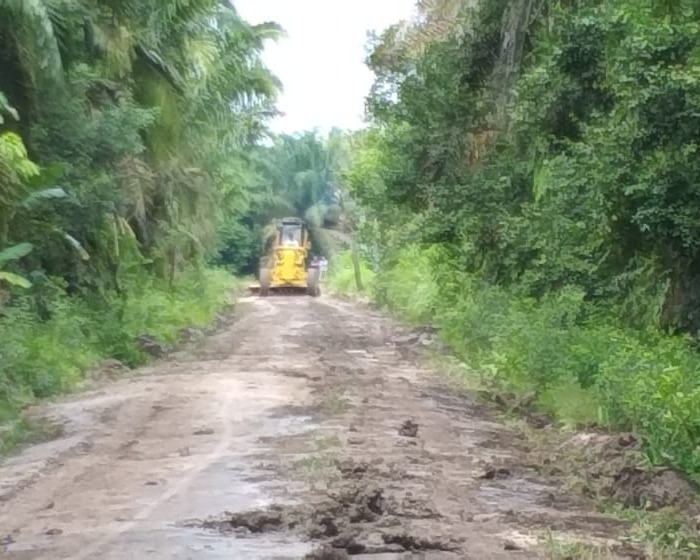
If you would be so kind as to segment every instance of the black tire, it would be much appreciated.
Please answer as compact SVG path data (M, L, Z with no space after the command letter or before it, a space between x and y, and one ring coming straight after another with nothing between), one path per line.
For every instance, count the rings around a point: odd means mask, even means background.
M266 297L270 294L271 277L270 270L266 268L262 268L259 275L260 289L260 294L262 297Z
M309 296L316 297L320 296L319 273L320 272L318 268L312 268L314 267L308 269L307 274L307 292Z

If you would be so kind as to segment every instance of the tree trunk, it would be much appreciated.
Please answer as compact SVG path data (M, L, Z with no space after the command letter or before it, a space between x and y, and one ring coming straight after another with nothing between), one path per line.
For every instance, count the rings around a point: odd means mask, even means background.
M358 293L363 291L364 287L362 281L360 264L358 251L355 239L354 231L351 235L351 258L353 266L356 286Z
M529 30L532 15L538 0L511 0L510 5L504 13L502 33L502 42L491 79L495 91L498 114L496 118L499 125L504 125L507 119L505 113L507 105L511 97L513 87L518 76L523 56L527 34Z
M345 203L345 194L341 189L340 193L339 202L341 212L345 217L348 222L350 231L349 232L351 251L351 258L353 266L356 286L358 293L362 292L364 288L362 280L359 256L357 246L355 235L355 225L348 215Z

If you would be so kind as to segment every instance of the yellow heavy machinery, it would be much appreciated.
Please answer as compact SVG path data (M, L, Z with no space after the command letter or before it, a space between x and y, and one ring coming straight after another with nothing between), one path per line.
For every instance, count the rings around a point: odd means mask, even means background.
M261 263L259 274L259 283L251 286L251 290L263 296L267 296L271 293L304 293L316 297L320 295L319 276L319 269L315 266L310 266L309 259L309 251L311 247L308 230L303 220L299 218L284 218L278 222L275 234L269 244L268 253Z

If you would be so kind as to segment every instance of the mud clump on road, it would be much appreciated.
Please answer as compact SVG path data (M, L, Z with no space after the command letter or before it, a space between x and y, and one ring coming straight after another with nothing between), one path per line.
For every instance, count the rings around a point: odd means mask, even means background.
M285 528L291 528L294 526L285 517L282 508L270 508L269 510L263 511L224 514L223 518L219 520L214 520L202 522L202 527L209 529L214 529L224 533L243 530L253 534L257 534L281 530Z
M504 467L488 467L485 471L478 479L485 480L489 480L506 479L511 476L511 471Z
M401 436L413 438L417 437L419 425L411 420L406 420L400 427L398 432Z
M402 504L394 503L385 497L383 489L372 479L364 479L371 471L374 476L380 473L367 464L347 460L337 465L344 480L326 494L318 503L295 506L274 506L265 510L226 514L216 519L203 522L200 526L226 533L247 534L287 532L299 535L318 543L318 548L307 556L308 559L340 559L359 554L401 553L415 551L436 551L455 552L460 550L461 541L449 535L415 534L409 529L407 521L418 518L439 518L440 514L417 501L404 500Z

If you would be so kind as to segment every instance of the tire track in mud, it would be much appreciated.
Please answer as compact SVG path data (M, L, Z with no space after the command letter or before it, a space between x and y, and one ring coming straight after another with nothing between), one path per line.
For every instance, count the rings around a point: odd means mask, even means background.
M301 308L308 323L304 351L310 350L318 370L307 376L315 401L302 412L312 413L320 427L312 437L299 441L277 440L278 449L296 448L296 461L276 464L277 477L307 483L295 494L296 505L213 516L199 526L235 536L285 532L300 535L319 545L308 558L380 557L385 558L513 558L545 558L540 538L548 529L594 541L613 538L620 525L607 517L594 514L583 504L572 502L555 486L524 465L528 450L518 435L490 419L492 412L468 398L455 395L435 373L421 366L419 355L391 342L397 330L384 316L341 302L327 301L298 304L282 299L278 304L294 315Z
M307 397L301 380L279 378L268 364L280 353L273 343L260 348L260 334L266 330L258 321L275 323L276 307L262 305L254 315L243 314L235 325L208 338L202 348L180 353L139 371L137 376L46 406L44 412L66 423L65 437L44 446L32 447L0 467L0 480L16 479L16 484L7 484L6 500L0 503L0 557L23 559L86 558L119 559L124 557L191 558L194 550L209 557L267 558L282 545L272 541L253 547L216 542L209 536L184 531L179 525L187 518L236 503L246 506L267 501L256 485L245 483L237 473L254 472L249 456L262 452L255 440L267 433L280 433L280 426L270 420L268 411ZM32 477L31 484L23 484L22 468L42 462L53 467L39 469ZM65 443L75 439L95 442L83 452ZM299 550L298 543L284 541L282 549ZM237 491L236 478L243 488ZM283 425L281 432L291 431Z
M79 555L75 556L75 560L86 560L99 556L100 551L113 542L121 535L133 530L138 524L148 520L155 510L185 490L194 480L201 473L214 462L222 457L228 449L231 440L230 411L231 399L227 398L221 404L221 424L223 428L218 444L212 453L200 456L195 464L173 484L161 493L159 497L137 512L129 522L121 525L118 530L81 551Z
M379 313L330 298L274 297L242 299L233 324L205 339L201 346L180 352L138 372L138 376L44 407L44 412L65 419L68 429L63 440L32 448L0 467L0 480L16 475L18 482L3 489L7 498L0 505L0 555L11 560L147 557L157 559L216 558L269 559L370 557L375 558L546 558L540 539L547 529L594 541L614 538L619 528L610 518L592 513L589 505L570 497L526 466L527 448L520 436L497 422L488 408L450 390L438 374L425 366L420 354L402 344L399 327ZM36 471L25 487L16 473L43 461L53 467ZM79 451L67 441L89 441L93 444Z

